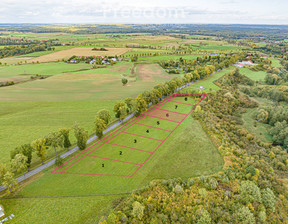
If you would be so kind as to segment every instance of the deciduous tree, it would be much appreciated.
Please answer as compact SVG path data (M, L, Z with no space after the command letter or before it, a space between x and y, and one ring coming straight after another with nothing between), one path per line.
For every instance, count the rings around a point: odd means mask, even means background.
M98 117L103 120L106 124L107 125L108 125L111 119L111 116L109 111L105 109L102 109L104 110L100 110L97 114L97 118Z
M63 137L63 146L66 150L67 149L71 146L71 143L69 137L70 129L64 128L60 129L59 131Z
M88 138L88 133L85 129L81 127L76 123L73 128L74 130L74 134L77 140L77 146L78 146L80 150L84 150L86 147L87 142Z
M97 116L96 115L95 122L95 130L97 136L99 136L97 137L101 139L103 136L103 130L104 132L107 127L107 125L105 121Z
M47 153L47 149L48 147L46 145L46 139L38 139L34 141L33 141L31 145L35 152L42 162L42 164L44 164L45 156Z
M20 153L21 154L17 154L14 159L12 159L11 164L12 170L13 168L14 173L19 173L27 171L27 162L28 158L22 154Z

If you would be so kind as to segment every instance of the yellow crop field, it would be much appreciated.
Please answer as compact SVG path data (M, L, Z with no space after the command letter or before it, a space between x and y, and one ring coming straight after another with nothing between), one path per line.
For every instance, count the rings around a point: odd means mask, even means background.
M74 55L79 56L117 56L121 55L125 53L130 49L126 48L107 48L107 51L93 51L92 48L80 47L76 47L78 48L73 48L45 55L29 60L28 62L41 62L39 63L48 62L53 62L58 61L63 59L67 59Z

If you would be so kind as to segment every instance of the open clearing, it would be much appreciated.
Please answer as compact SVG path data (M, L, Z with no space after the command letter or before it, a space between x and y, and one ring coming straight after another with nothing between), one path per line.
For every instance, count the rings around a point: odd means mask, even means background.
M253 71L247 68L239 68L241 74L245 75L246 76L252 80L255 81L264 81L267 74L266 72L262 71Z
M248 130L250 132L255 134L261 141L266 142L272 142L273 140L272 136L269 134L269 130L272 126L268 124L265 124L261 122L257 122L257 124L255 127L255 120L254 116L257 111L260 108L248 108L246 114L245 112L242 116L243 124L242 126ZM267 99L263 98L256 97L252 99L256 100L259 104L259 107L272 106L273 104L273 102Z
M75 47L77 48L73 48L65 50L64 50L46 55L40 56L28 61L29 62L41 62L39 63L48 62L53 62L58 61L63 59L67 59L72 56L74 55L79 56L117 56L121 55L125 53L130 49L126 48L107 48L106 47L107 51L95 51L91 50L94 48L84 47Z

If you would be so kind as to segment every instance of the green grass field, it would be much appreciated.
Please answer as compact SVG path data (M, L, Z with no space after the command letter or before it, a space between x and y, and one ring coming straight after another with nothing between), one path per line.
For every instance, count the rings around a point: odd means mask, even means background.
M43 219L46 224L51 223L69 223L73 224L84 223L98 223L98 222L102 215L109 213L109 210L111 210L113 201L119 199L124 196L119 196L107 196L85 197L79 197L65 198L61 197L57 198L39 198L19 199L1 200L1 204L5 207L5 213L9 215L13 214L16 216L11 220L7 223L19 223L24 224L39 223L43 223Z
M279 59L275 58L271 58L270 60L272 61L272 66L278 68L282 67L282 65L280 63Z
M154 168L159 166L164 154L167 158L165 162L172 165L175 161L174 151L184 154L188 153L190 158L193 162L185 160L182 165L185 172L182 172L182 167L179 167L179 176L185 178L196 175L200 172L213 172L220 170L223 164L222 159L217 150L202 129L199 123L189 116L184 121L158 149L136 174L132 178L128 177L93 176L60 174L54 174L50 173L51 169L47 170L45 176L25 187L21 194L28 196L37 195L41 196L48 195L65 195L119 193L129 191L144 184L143 180ZM112 159L121 157L122 161L131 162L138 163L146 159L149 153L136 150L132 151L124 151L127 149L121 147L123 151L121 156L119 152L120 148L110 147L110 144L105 144L106 148L99 148L95 150L100 143L88 150L82 155L71 161L59 170L68 169L63 172L94 172L95 175L100 170L107 173L112 172L122 175L122 173L134 169L135 165L106 160L87 156L80 160L79 159L87 153L94 152L90 155L101 157L110 158L109 155L113 154ZM147 151L152 151L159 145L158 141L148 139L142 140L145 138L122 133L111 140L107 139L109 143L114 143ZM144 135L147 131L141 126L137 125L128 131L130 132ZM174 177L171 173L175 173L170 166L162 167L163 175ZM164 120L167 126L171 125L170 130L175 127L175 123ZM161 130L156 137L168 136ZM141 119L141 123L150 124L145 119ZM134 139L137 139L137 144L134 143ZM135 154L127 156L126 153ZM114 133L111 137L115 136L118 133ZM193 140L195 144L189 144ZM75 160L80 162L75 164ZM102 163L106 164L102 168ZM200 145L195 142L201 142ZM128 161L124 159L129 157ZM210 154L215 156L207 156ZM109 184L113 181L113 185ZM116 164L118 166L113 168Z
M29 143L33 140L43 137L52 132L64 127L71 128L76 121L92 134L94 126L94 118L97 112L101 109L108 109L114 117L112 110L116 102L127 97L135 97L145 90L153 88L156 84L168 80L172 77L166 73L158 65L150 64L146 64L137 69L134 75L134 81L125 86L122 85L121 80L123 74L129 75L133 63L128 62L102 69L96 69L79 72L60 74L58 72L69 71L85 68L86 64L80 64L72 65L64 63L53 63L15 66L16 70L8 70L11 76L21 73L24 66L31 72L36 72L42 74L59 74L43 80L38 80L12 86L0 88L0 110L1 136L8 140L0 142L0 149L1 155L0 162L7 162L9 158L9 151L23 144ZM143 74L151 74L148 78L143 78ZM53 150L50 150L48 157L53 156ZM3 71L2 75L8 74Z
M143 57L138 60L141 62L148 63L146 62L152 63L156 63L160 61L173 60L178 60L182 57L183 59L190 60L196 59L199 55L200 54L195 55L167 55L159 56Z
M242 74L246 76L252 80L255 81L264 81L267 74L266 72L262 71L257 71L259 72L253 71L249 70L251 69L245 68L239 68L241 74Z
M16 80L14 81L29 80L30 76L38 74L41 75L54 75L66 73L71 73L84 69L90 69L91 65L83 63L75 64L70 64L61 62L59 63L53 63L33 64L29 64L10 66L0 66L0 81L3 80Z
M272 142L272 137L269 133L269 129L272 127L268 124L266 124L259 122L258 121L255 128L255 120L253 116L256 112L259 109L257 108L251 108L247 109L247 112L242 115L242 119L244 123L243 126L245 128L250 132L255 134L259 139L265 142ZM272 105L272 101L269 100L264 98L254 98L259 104L261 108L261 106L265 106Z
M255 127L254 123L255 119L254 120L253 115L257 110L257 108L251 108L253 109L248 108L246 113L244 113L242 117L244 122L243 127L244 127L250 132L255 134L261 141L268 142L272 142L272 137L273 136L269 135L268 130L272 127L268 124L266 124L259 122L258 121Z

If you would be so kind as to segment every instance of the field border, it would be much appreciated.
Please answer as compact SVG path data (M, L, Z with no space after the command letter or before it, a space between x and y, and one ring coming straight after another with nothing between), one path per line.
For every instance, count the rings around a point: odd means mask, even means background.
M152 156L180 125L192 112L205 98L207 95L206 93L202 94L182 94L174 93L161 102L157 104L149 109L144 113L138 117L136 117L126 124L113 132L101 140L97 142L83 151L52 171L50 173L57 174L66 174L83 175L106 176L130 177L133 177L140 169ZM134 148L113 143L109 142L113 139L122 133L127 133L125 132L128 128L134 125L142 125L142 124L137 123L146 117L154 117L149 115L149 113L154 110L163 110L159 108L169 102L174 102L171 100L179 96L192 96L194 95L203 96L195 105L191 104L188 104L194 108L187 114L179 113L178 114L185 115L183 119L179 123L171 120L167 121L178 123L176 127L172 131L150 126L146 126L153 128L162 130L170 132L164 140L153 139L143 136L138 135L136 136L142 137L161 142L153 152L152 152ZM98 149L105 144L109 144L117 146L145 152L150 154L142 164L138 164L122 161L112 159L93 156L92 157L103 159L111 160L116 162L129 163L138 167L132 175L125 175L103 174L80 173L76 173L64 172L83 159L87 157L92 153ZM71 164L60 172L57 172L57 170L63 167L70 162L86 152L97 145L98 145L95 149L83 156L79 159ZM155 117L159 119L168 120L159 117ZM114 135L112 138L108 139L111 135ZM169 111L170 112L177 114L177 112ZM186 104L181 102L176 102L182 104ZM136 134L128 133L127 134L137 135ZM116 135L113 134L117 133Z

